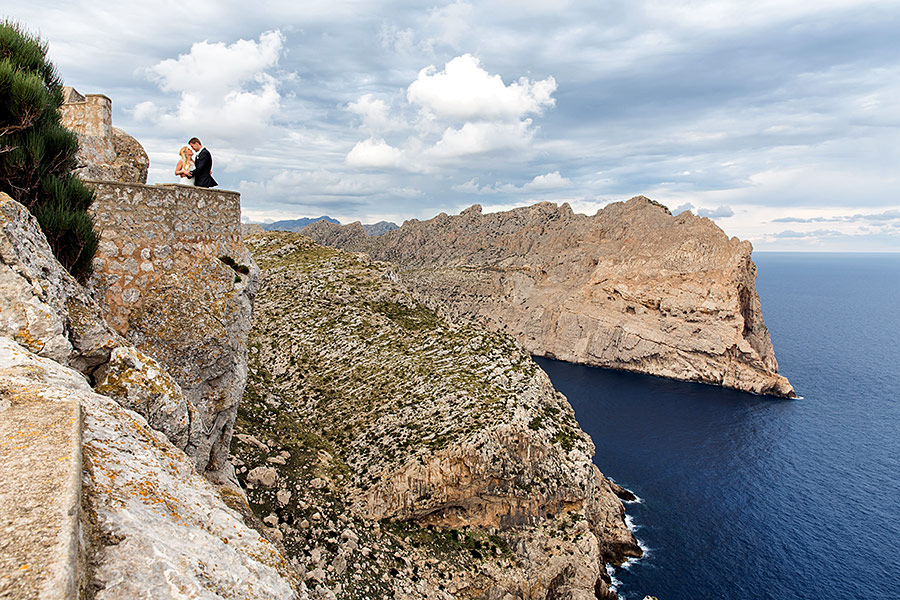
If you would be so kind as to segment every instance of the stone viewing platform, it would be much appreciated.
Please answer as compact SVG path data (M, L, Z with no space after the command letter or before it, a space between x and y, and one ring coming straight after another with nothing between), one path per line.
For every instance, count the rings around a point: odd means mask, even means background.
M100 247L94 262L93 287L109 310L107 321L121 334L127 333L129 317L143 306L143 297L165 273L190 271L203 258L235 257L242 252L242 239L240 227L240 193L231 191L200 188L171 184L154 185L88 180L87 184L96 191L96 198L92 210L97 227L102 233Z

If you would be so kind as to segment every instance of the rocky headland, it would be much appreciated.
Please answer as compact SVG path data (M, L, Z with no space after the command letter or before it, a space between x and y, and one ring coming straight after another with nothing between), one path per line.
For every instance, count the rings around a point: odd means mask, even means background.
M720 385L755 393L789 397L795 394L788 380L777 373L778 367L755 287L756 268L751 258L751 243L726 236L712 221L687 212L674 216L663 206L642 196L611 204L591 216L573 213L569 206L549 203L484 215L478 204L453 217L443 213L427 221L408 220L401 228L373 238L358 224L343 226L318 221L302 231L324 245L368 253L372 258L397 264L397 276L411 287L424 303L444 307L450 316L471 318L493 330L511 334L531 353L567 361Z
M513 338L474 324L446 319L421 303L395 279L395 266L323 247L297 234L269 233L246 240L263 273L250 340L249 378L235 428L234 462L255 512L282 543L312 591L341 598L570 598L574 599L611 598L605 566L642 553L625 525L620 491L592 465L593 443L576 423L571 406Z

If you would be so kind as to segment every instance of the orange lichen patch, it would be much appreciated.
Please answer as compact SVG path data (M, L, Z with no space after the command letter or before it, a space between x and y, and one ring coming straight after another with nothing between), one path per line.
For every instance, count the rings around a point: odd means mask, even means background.
M22 326L14 336L15 341L16 341L36 354L40 352L44 347L44 343L33 337L33 336L26 326Z
M155 507L160 514L167 515L177 523L183 525L187 523L182 514L190 512L181 501L161 488L154 482L145 479L125 482L118 488L119 496L129 496L138 498L146 505Z

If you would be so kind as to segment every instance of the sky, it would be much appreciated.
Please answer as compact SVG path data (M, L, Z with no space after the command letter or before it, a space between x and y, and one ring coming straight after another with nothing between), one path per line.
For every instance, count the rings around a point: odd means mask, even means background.
M197 135L214 156L213 173L222 188L241 191L243 219L256 222L327 215L346 223L428 219L441 212L456 214L477 202L486 213L545 201L569 203L574 211L591 215L607 204L639 195L712 219L729 235L749 240L761 251L900 251L900 4L899 0L609 1L546 0L423 2L366 0L131 2L0 0L0 17L15 20L50 44L49 55L66 83L82 93L102 93L113 99L113 123L140 140L151 158L149 183L173 182L178 149Z

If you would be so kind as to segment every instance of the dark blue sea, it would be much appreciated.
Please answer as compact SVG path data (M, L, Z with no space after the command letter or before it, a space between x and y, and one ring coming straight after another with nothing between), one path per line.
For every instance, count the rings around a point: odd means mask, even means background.
M649 593L662 600L741 599L900 599L900 254L753 253L758 269L757 288L782 374L788 377L802 399L778 400L703 385L537 359L556 385L569 399L583 428L592 436L597 448L595 462L606 475L636 493L641 501L625 506L637 537L647 550L644 558L615 572L620 597L639 600Z

